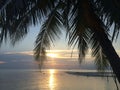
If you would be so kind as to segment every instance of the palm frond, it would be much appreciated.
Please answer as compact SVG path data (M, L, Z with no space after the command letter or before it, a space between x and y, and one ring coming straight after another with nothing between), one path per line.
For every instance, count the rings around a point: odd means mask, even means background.
M66 1L62 3L64 3L63 11L62 16L63 14L63 21L64 19L63 24L68 31L69 27L69 19L70 11L72 6L71 3L72 3L71 0L64 0Z
M108 59L107 58L102 49L102 48L96 38L95 34L93 32L91 35L90 42L91 46L92 56L95 57L95 63L98 71L106 71L104 70L108 69L109 65Z
M9 38L10 36L11 42L13 45L18 41L24 38L28 31L28 27L33 24L35 25L39 22L40 23L44 17L45 16L49 13L50 10L54 8L54 5L56 0L54 0L50 2L50 0L40 1L42 0L30 0L26 1L22 0L16 0L18 1L14 0L14 1L12 0L8 3L6 2L5 4L7 3L7 4L8 5L4 5L0 7L4 9L0 9L1 10L0 17L0 26L2 30L1 29L1 34L0 39L1 37L1 44L3 39L7 39L5 38L8 34ZM8 12L10 13L5 13Z
M59 12L57 12L57 7L53 10L54 11L50 13L48 17L43 24L39 34L38 34L35 45L35 50L34 48L35 54L34 52L36 59L39 59L39 55L40 56L42 52L41 51L43 47L45 51L45 49L50 47L52 41L53 42L58 36L59 38L60 32L61 34L60 27L58 27L62 25L62 18Z
M1 0L0 3L0 13L3 11L12 0Z
M75 47L77 45L79 53L79 59L80 63L81 63L83 59L84 59L86 54L88 50L89 35L89 31L88 28L87 28L85 23L82 17L82 11L80 7L79 8L79 3L77 3L73 9L72 7L72 12L70 13L72 13L70 17L70 21L69 26L70 27L68 31L69 35L69 38L68 45L71 46Z
M4 40L6 43L6 41L8 37L8 31L6 25L4 25L5 21L1 18L0 19L0 27L1 25L0 30L0 47Z
M118 36L120 29L120 11L119 13L120 7L120 1L118 0L109 0L109 2L106 0L95 0L94 4L96 8L98 16L105 22L106 22L106 27L110 28L111 26L113 29L113 34L111 35L112 37L112 42L113 40L118 38Z

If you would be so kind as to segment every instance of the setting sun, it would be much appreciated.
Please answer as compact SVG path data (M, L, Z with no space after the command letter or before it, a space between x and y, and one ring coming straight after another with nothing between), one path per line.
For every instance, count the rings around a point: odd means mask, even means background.
M50 57L54 58L58 56L57 54L51 53L47 53L47 56Z

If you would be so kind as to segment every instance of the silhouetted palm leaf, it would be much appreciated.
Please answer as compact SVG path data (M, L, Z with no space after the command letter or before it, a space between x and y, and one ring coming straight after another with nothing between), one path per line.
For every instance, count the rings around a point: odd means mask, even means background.
M104 70L108 69L109 63L107 58L102 49L102 48L96 38L96 35L93 33L91 33L90 43L91 45L92 56L95 57L95 63L97 67L98 71L106 71Z
M53 44L53 42L57 36L58 38L61 32L60 29L59 25L60 27L62 23L62 19L61 16L57 10L55 10L59 8L57 6L49 15L48 17L43 24L39 34L38 35L36 41L36 45L34 51L35 49L35 56L37 60L39 58L39 54L40 55L43 53L41 51L44 47L44 51L46 48L49 48L51 44L51 40Z
M96 5L98 12L97 10L97 14L101 17L101 20L102 18L105 23L106 21L106 25L109 29L113 24L114 28L112 38L113 41L116 36L116 40L117 38L119 33L120 25L120 11L119 13L120 5L120 1L118 0L108 0L110 1L106 0L94 0L97 1L93 4Z
M1 37L1 43L4 37L5 40L7 38L5 37L10 37L12 42L13 42L13 44L17 41L21 39L25 36L28 31L28 27L33 24L35 25L39 22L41 22L43 17L46 15L47 15L48 11L53 8L53 3L54 5L55 0L52 1L51 3L52 5L49 4L50 0L41 1L39 0L27 0L29 1L21 0L5 0L7 1L2 4L4 5L1 5L1 12L0 14L1 20L0 20L2 28L1 33L2 34ZM10 13L5 13L8 12Z

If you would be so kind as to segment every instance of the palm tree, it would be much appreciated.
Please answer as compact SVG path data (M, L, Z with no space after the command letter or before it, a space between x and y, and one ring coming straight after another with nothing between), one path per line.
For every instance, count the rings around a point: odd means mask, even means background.
M120 84L120 59L115 50L111 42L118 38L119 33L120 23L120 11L119 13L120 5L120 0L67 0L1 0L0 3L0 29L1 27L0 36L0 43L1 43L5 40L11 40L12 44L14 44L25 36L29 30L28 27L33 24L35 25L41 22L42 26L35 42L36 43L34 51L35 51L34 56L35 54L36 59L41 59L39 58L45 56L45 50L48 49L55 39L59 37L60 39L61 28L59 27L65 27L67 33L68 39L69 37L68 44L69 46L73 47L77 46L79 51L79 58L80 62L84 59L90 45L91 51L92 49L92 54L95 58L95 62L98 67L99 70L103 70L107 68L110 64ZM113 26L114 29L109 29ZM113 32L110 35L109 32Z

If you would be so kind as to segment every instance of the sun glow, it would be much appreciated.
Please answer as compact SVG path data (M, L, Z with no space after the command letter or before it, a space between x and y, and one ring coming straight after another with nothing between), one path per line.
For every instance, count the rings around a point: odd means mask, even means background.
M47 56L50 57L54 58L58 57L58 55L53 53L47 53Z

